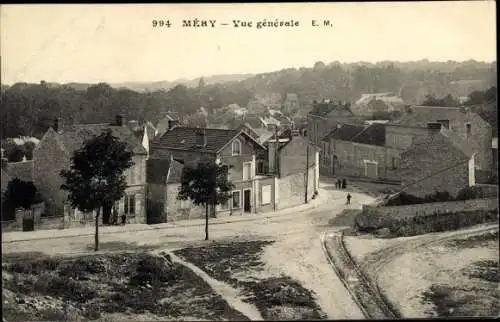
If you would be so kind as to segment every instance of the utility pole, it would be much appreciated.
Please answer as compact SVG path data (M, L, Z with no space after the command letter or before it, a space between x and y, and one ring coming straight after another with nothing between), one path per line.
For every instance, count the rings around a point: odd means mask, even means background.
M306 163L305 182L305 202L307 205L308 201L308 184L309 160L309 143L307 139L306 146Z

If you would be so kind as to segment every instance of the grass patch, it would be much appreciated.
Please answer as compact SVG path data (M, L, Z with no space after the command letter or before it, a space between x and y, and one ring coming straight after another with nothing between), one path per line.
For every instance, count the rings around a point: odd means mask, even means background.
M301 286L298 282L287 276L267 278L256 278L252 281L245 280L235 277L235 272L247 271L258 272L263 270L264 264L260 258L264 248L275 241L247 241L245 242L234 242L223 244L219 244L196 248L192 247L175 251L174 253L199 267L216 279L242 290L245 297L244 301L254 304L260 311L265 320L315 320L323 318L324 314L314 300L313 293Z
M471 278L481 279L482 280L493 283L499 283L500 281L499 262L494 260L483 260L475 262L464 270L464 275L468 275L470 279Z
M433 304L434 308L433 312L426 312L439 317L450 317L497 316L500 308L499 295L497 284L493 285L479 287L477 286L463 285L459 287L453 287L446 285L433 284L429 289L422 294L422 301Z
M62 321L81 319L90 320L98 319L114 313L139 314L147 313L168 319L174 319L186 316L198 319L219 320L223 319L236 320L248 320L242 314L231 309L225 300L218 295L200 278L189 269L179 264L171 262L167 256L158 256L146 253L135 253L131 254L107 254L83 256L75 258L64 258L43 256L36 258L10 255L10 261L2 265L3 271L2 275L4 304L4 316L7 321L43 320Z
M461 248L471 248L484 247L488 246L492 242L498 243L499 237L499 232L497 229L496 231L478 235L471 236L467 238L461 239L456 239L446 242L444 246L446 247Z

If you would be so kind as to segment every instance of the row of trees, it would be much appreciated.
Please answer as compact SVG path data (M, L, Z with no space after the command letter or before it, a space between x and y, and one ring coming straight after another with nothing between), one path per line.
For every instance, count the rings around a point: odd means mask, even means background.
M496 63L464 62L460 63L454 62L437 63L424 61L410 63L386 62L375 64L343 64L336 62L327 65L321 62L316 63L313 68L287 69L275 72L260 74L241 81L208 85L201 79L197 87L188 87L181 84L167 90L157 90L150 92L137 92L127 89L116 89L104 83L88 86L81 89L77 84L67 85L49 84L45 82L38 84L17 83L10 87L2 86L2 93L0 103L1 137L9 137L23 135L40 137L59 115L69 122L104 122L113 120L116 114L121 113L138 120L157 120L162 112L171 109L185 115L195 114L201 106L205 107L211 115L214 110L232 103L245 107L252 98L277 94L283 98L288 93L298 93L301 106L310 107L314 99L329 98L344 101L355 101L362 93L379 92L393 92L400 95L408 104L419 103L425 99L425 94L432 93L440 97L450 94L456 97L463 96L459 86L449 83L458 80L484 80L486 84L496 84Z

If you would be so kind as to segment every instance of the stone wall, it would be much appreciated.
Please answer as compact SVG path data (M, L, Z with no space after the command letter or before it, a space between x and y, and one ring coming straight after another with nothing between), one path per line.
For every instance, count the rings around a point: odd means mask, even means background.
M498 198L489 198L487 199L475 199L462 201L442 202L420 204L399 206L381 207L375 207L367 205L363 205L363 211L368 211L373 215L379 215L382 217L389 217L393 219L402 219L417 216L421 216L436 213L446 213L464 211L487 210L491 210L498 209Z
M278 183L278 191L279 199L277 209L283 209L300 205L305 203L305 190L306 186L305 183L306 177L304 172L297 173L284 176L279 178ZM310 201L314 195L315 189L315 166L309 168L308 183L307 187L308 187L307 199Z

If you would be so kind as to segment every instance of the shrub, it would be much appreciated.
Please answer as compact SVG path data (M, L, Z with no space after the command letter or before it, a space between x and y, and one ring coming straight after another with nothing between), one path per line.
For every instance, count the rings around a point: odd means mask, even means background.
M140 285L151 284L157 282L166 282L177 279L180 274L178 267L171 262L167 258L158 256L150 255L143 255L142 260L141 258L137 264L136 273L130 280L131 284Z
M382 228L387 227L391 224L391 219L381 215L377 212L376 208L366 208L360 213L355 217L355 227L360 231L369 233Z
M483 198L484 196L484 192L480 189L482 188L475 186L471 186L473 187L468 187L461 189L457 195L456 200L463 200L476 199Z

